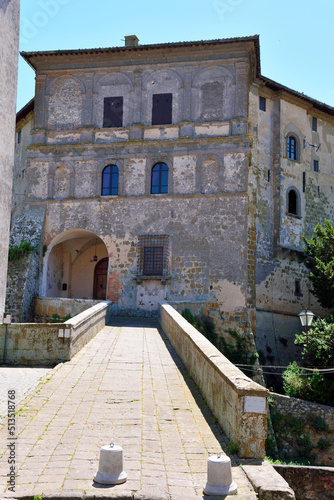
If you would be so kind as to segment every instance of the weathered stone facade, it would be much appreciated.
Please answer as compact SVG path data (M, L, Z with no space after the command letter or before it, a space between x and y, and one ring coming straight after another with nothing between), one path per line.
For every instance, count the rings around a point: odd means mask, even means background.
M286 355L275 351L273 360L287 362L292 344L291 334L299 327L296 316L306 305L321 313L308 288L306 273L299 261L304 235L309 236L315 224L326 216L333 221L332 143L334 139L334 110L261 76L259 69L259 49L258 36L233 39L56 52L24 53L24 58L36 71L36 94L33 113L31 107L19 117L17 131L30 136L30 145L17 164L26 206L46 207L41 244L48 246L41 263L39 294L46 297L105 298L114 302L122 314L155 314L161 300L195 306L212 316L220 333L232 327L257 334L258 349L265 349L270 331L289 343ZM105 170L108 166L117 172L117 189L104 193ZM164 186L153 189L153 170L159 164L165 169ZM159 272L147 271L147 254L154 260L161 256ZM157 121L155 113L156 100L163 97L165 117ZM116 106L112 126L107 125L106 105ZM98 279L96 270L105 262L105 276ZM318 131L312 131L315 117Z
M14 160L14 144L15 114L17 79L18 48L19 46L19 0L9 0L0 3L0 45L1 49L0 70L0 121L1 127L0 132L0 175L1 179L0 188L0 231L1 235L0 244L0 323L2 323L5 304L8 247L10 223L11 198Z
M253 140L251 173L249 183L249 192L257 206L256 229L256 270L257 346L267 364L282 366L301 355L294 343L294 334L300 332L300 323L297 314L307 307L320 316L326 314L310 291L307 271L301 261L304 246L303 237L310 238L317 223L327 218L333 223L333 186L333 158L334 132L333 109L261 77L251 88L249 112ZM290 138L294 141L295 151L289 150ZM265 110L260 109L260 98L264 102ZM289 199L291 190L294 197Z

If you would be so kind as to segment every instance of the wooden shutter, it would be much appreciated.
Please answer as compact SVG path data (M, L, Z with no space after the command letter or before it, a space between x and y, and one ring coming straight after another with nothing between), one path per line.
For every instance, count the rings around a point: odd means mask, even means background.
M168 124L172 124L172 93L166 94L153 94L152 99L152 125Z
M108 97L104 98L104 107L103 124L103 128L118 127L123 127L123 99L122 95L117 97Z

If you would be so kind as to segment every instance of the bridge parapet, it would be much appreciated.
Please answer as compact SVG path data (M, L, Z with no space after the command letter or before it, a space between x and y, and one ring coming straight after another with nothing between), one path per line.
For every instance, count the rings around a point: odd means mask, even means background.
M267 436L267 399L269 395L269 391L249 378L234 365L196 329L191 325L170 305L162 302L159 306L159 316L161 327L167 336L203 395L206 399L208 404L228 438L236 443L238 447L238 456L246 458L265 458L265 440Z

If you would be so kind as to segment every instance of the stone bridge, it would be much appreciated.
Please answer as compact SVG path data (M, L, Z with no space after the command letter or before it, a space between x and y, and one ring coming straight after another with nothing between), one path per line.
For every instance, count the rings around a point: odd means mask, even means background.
M238 487L239 498L246 499L294 498L294 494L280 475L267 463L263 462L268 391L249 379L233 365L168 304L160 304L160 328L155 320L135 318L111 318L108 325L100 328L96 335L69 360L59 364L34 392L24 399L16 416L17 450L15 498L32 498L39 494L50 500L54 498L93 498L144 499L194 499L203 497L208 457L220 451L227 453L232 440L239 455L232 455L232 476ZM99 489L92 479L97 469L100 448L112 440L124 448L124 468L128 476L127 482L112 488ZM82 328L77 335L82 343L86 334L83 322L100 323L101 308L95 306L91 320L87 311L71 320L61 327L70 331L70 337L56 337L61 345L70 344L73 330ZM8 472L7 421L3 419L0 433L1 457L2 496L13 496L6 487L6 476ZM9 334L9 357L12 348ZM8 381L8 388L14 389Z

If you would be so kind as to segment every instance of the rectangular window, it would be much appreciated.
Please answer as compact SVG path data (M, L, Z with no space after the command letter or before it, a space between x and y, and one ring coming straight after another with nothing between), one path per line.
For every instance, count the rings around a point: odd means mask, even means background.
M319 162L318 160L314 160L313 162L313 166L314 172L319 172Z
M163 246L157 247L147 247L145 246L143 250L143 274L146 276L163 276Z
M295 279L295 291L294 295L298 297L302 297L303 295L301 289L301 283L300 279Z
M21 128L18 132L17 137L17 143L20 144L22 139L22 130Z
M317 131L317 118L313 117L312 118L312 131L318 132Z
M168 264L168 236L164 235L144 235L139 237L139 248L138 261L137 278L159 278L166 277L168 273L167 262Z
M172 93L167 93L165 94L153 94L152 99L152 125L172 124Z
M117 97L108 97L104 98L104 105L103 124L103 128L119 127L123 127L123 99L122 95Z
M259 109L263 111L266 111L266 98L265 98L261 96L259 98Z

